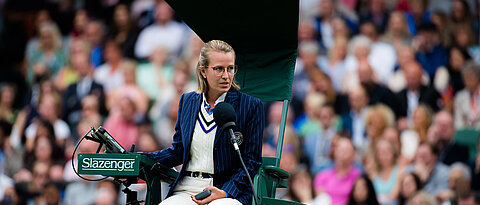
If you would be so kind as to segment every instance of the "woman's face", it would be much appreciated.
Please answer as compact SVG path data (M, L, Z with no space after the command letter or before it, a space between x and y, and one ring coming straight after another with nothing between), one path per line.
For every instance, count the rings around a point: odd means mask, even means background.
M464 59L461 53L458 49L452 49L450 53L450 63L452 68L456 71L460 71L464 64Z
M424 110L420 107L418 107L414 110L413 115L413 119L414 125L415 127L426 126L426 116Z
M362 203L366 201L368 197L368 190L366 182L363 178L359 178L356 182L354 186L353 193L353 195L355 202L360 203Z
M52 148L47 137L42 137L38 139L36 143L37 143L35 147L35 156L38 161L42 161L46 162L50 160L51 158L52 152Z
M391 31L395 33L400 33L404 31L405 27L403 18L400 13L392 13L390 18L389 21L389 26Z
M376 157L380 166L383 167L389 166L393 164L391 163L394 163L393 159L394 159L393 147L391 147L388 141L384 140L381 140L377 145L377 155Z
M406 198L413 196L413 194L417 191L417 187L414 179L412 175L411 174L407 174L403 179L401 183L401 195Z
M202 76L206 79L208 86L208 95L214 95L214 96L223 94L229 90L233 82L234 74L227 72L226 69L227 67L235 65L235 55L231 52L226 53L222 52L212 51L207 54L209 58L209 63L208 68L201 68L201 72ZM213 67L223 67L223 70L220 76L218 76Z

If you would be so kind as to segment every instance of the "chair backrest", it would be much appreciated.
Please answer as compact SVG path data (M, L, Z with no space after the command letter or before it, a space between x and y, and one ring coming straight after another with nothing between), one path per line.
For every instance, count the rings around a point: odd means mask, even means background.
M463 145L468 146L469 150L470 161L474 161L476 156L477 150L477 142L480 134L480 130L470 129L466 128L468 129L463 129L457 130L454 137L454 141L459 144Z

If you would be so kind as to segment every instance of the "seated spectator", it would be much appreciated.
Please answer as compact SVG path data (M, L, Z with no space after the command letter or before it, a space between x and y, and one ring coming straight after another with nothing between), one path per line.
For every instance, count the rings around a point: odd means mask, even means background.
M449 179L449 189L441 192L437 195L437 199L441 202L446 203L450 202L451 204L455 204L455 200L460 196L466 195L470 192L471 182L472 176L470 172L470 168L466 165L460 162L457 162L451 165Z
M406 22L405 14L401 11L394 11L390 13L390 16L388 20L388 24L386 30L384 34L381 38L382 41L391 44L397 51L403 45L410 45L412 40L411 34L408 29L407 20Z
M362 205L366 204L371 205L379 205L379 200L378 202L376 192L375 190L371 180L369 179L368 175L364 174L361 175L361 176L357 178L354 184L352 191L350 192L349 199L347 203L347 205Z
M24 168L28 171L32 171L33 165L37 162L42 162L47 164L52 167L54 164L63 162L63 149L56 144L55 139L51 132L52 126L51 124L44 120L40 120L37 124L39 130L41 130L37 134L34 139L34 148L30 151L27 150L25 153L24 164ZM48 129L47 133L40 133L47 131L41 129Z
M406 80L404 72L404 68L410 65L411 62L416 62L415 57L415 52L412 46L405 45L401 45L397 50L397 64L395 68L395 72L391 75L386 84L392 92L397 93L406 88ZM430 79L427 73L423 71L421 80L421 84L427 86L429 85Z
M414 163L408 166L406 169L407 172L413 172L418 175L424 187L423 187L425 191L435 196L437 194L441 191L448 189L448 185L449 167L438 160L439 151L435 145L426 142L419 145Z
M373 183L378 200L382 204L389 204L393 203L396 199L398 194L398 184L400 181L399 179L403 172L403 167L398 166L398 161L399 151L395 149L394 145L389 141L385 139L379 139L375 145L374 143L374 161L375 169L373 169L371 175Z
M423 184L420 179L415 173L411 172L407 173L403 175L399 184L399 191L397 203L399 205L407 205L408 202L412 199L415 194L423 189Z
M429 139L437 148L440 152L439 161L447 165L451 165L455 162L459 162L468 163L469 157L469 150L467 146L462 145L455 142L453 138L455 133L454 122L452 114L447 111L443 110L434 115L433 128L433 139Z
M386 128L394 126L394 115L390 108L382 104L377 104L377 105L369 107L366 114L364 119L365 123L366 134L368 143L366 149L368 146L376 144L376 140L378 140L383 134Z
M20 143L16 145L11 138L12 129L12 125L4 120L0 120L0 153L4 154L0 159L0 166L1 164L0 173L5 175L9 178L13 178L14 174L18 172L22 168L23 164L23 158L24 152L23 148ZM5 182L9 182L6 179ZM0 191L0 194L4 193Z
M40 117L46 120L53 125L54 131L53 135L55 139L58 146L63 147L67 138L71 137L70 129L67 123L59 118L61 107L61 101L59 96L54 94L49 94L41 97L41 99L39 107L39 111ZM31 123L25 130L25 135L27 139L26 144L26 150L28 151L32 150L33 146L33 142L38 131L36 123Z
M336 92L340 92L341 90L342 82L344 81L344 77L346 73L345 60L347 52L348 39L344 38L336 38L333 47L328 51L328 55L325 57L320 57L319 61L319 65L323 72L325 72L332 80L333 86Z
M412 119L412 115L414 110L420 103L424 103L431 106L434 111L438 111L441 105L441 101L440 94L434 89L430 87L424 86L422 83L422 69L420 65L416 62L410 62L403 68L403 72L406 80L406 87L397 94L397 98L399 101L400 117L405 117L408 121Z
M316 173L324 166L331 161L330 154L332 150L332 142L336 135L339 129L338 124L338 120L331 105L326 104L321 106L320 111L320 123L320 130L312 133L305 136L303 143L303 151L307 156L310 162L311 173Z
M123 60L123 54L120 45L112 39L109 39L105 44L104 56L106 61L105 63L101 65L96 68L93 76L94 80L102 85L106 93L109 94L110 92L124 84L124 76L123 71L120 67Z
M107 109L111 112L116 112L115 108L122 98L127 98L132 99L135 103L137 114L141 115L145 115L148 109L149 99L146 93L137 85L136 80L136 63L133 61L123 61L120 66L121 71L123 75L124 84L112 90L107 96Z
M69 57L69 63L60 70L59 74L55 77L54 82L55 86L59 91L64 92L68 87L70 85L78 81L80 77L76 67L74 67L73 62L78 60L78 55L82 55L89 56L90 48L86 40L82 38L75 38L70 40ZM90 66L90 61L88 63Z
M316 72L320 70L317 60L319 50L318 45L312 42L307 42L303 44L300 44L299 49L299 58L297 59L295 72L294 73L292 89L293 100L292 104L296 100L302 102L305 100L306 96L311 89L314 82L313 76Z
M421 192L418 192L413 196L408 204L411 205L436 205L438 204L436 200L432 195L427 192L423 191L419 191Z
M115 6L113 13L113 21L110 27L109 31L108 36L116 41L122 47L123 51L123 56L133 59L135 58L134 51L135 43L137 39L138 33L136 25L131 17L129 7L125 4L120 3Z
M39 199L43 190L44 190L45 186L49 179L49 164L42 162L38 162L33 165L33 170L32 179L28 181L17 183L15 185L15 191L18 196L19 204L35 204L35 201ZM78 191L76 194L78 195Z
M187 36L186 29L183 25L173 20L174 11L170 7L165 1L159 1L155 7L155 22L151 25L142 30L138 37L135 47L135 53L136 57L141 59L146 58L151 54L154 48L160 45L164 46L170 51L173 56L177 57L180 55L182 47L185 43L184 40Z
M136 71L136 81L139 87L143 89L147 94L150 99L155 100L163 95L171 82L172 83L174 68L171 64L167 63L169 56L169 52L164 46L158 46L154 48L149 56L149 63L138 64Z
M369 38L371 42L370 52L368 56L368 60L374 71L378 76L379 82L384 83L388 82L388 79L394 71L394 67L396 63L396 54L393 46L389 44L382 42L379 35L378 28L373 21L368 21L361 24L360 29L360 33L365 36Z
M443 46L439 44L436 39L439 39L438 31L435 25L431 23L425 23L420 26L418 30L418 35L414 39L412 43L417 51L416 58L421 65L424 70L428 73L430 79L434 79L437 70L441 67L447 65L448 55L447 50Z
M466 194L464 194L458 197L457 202L458 205L463 205L480 204L480 196L475 192L471 191Z
M39 41L35 48L33 48L26 53L27 65L27 72L26 77L28 83L31 84L34 80L34 65L37 63L43 63L48 70L52 77L55 77L63 66L66 64L67 58L65 54L62 49L62 41L61 34L57 26L54 22L44 22L39 27Z
M104 124L105 129L126 149L128 150L132 145L137 143L138 137L138 127L135 120L137 109L135 102L131 99L127 97L122 97L119 101L117 105L114 109L118 109L118 112L112 112L106 120Z
M366 138L365 118L367 113L367 107L369 100L366 91L363 87L359 86L357 88L349 92L348 99L350 107L350 112L342 114L341 119L342 117L342 131L350 134L355 147L359 148L364 147L368 144Z
M297 132L301 137L305 137L313 133L321 131L320 118L320 112L321 108L325 103L326 100L324 94L314 93L309 93L306 97L304 103L304 107L305 113L298 117L296 122L295 120Z
M0 119L6 121L12 125L15 121L19 112L18 108L17 110L17 105L14 104L16 97L16 92L13 86L9 84L5 84L0 86Z
M346 138L339 138L334 153L334 167L326 169L320 172L315 176L314 183L314 189L317 196L323 193L328 194L332 200L332 204L344 204L348 201L348 197L354 185L355 180L361 175L361 171L354 166L355 150L354 144L350 139Z
M455 119L455 128L460 129L467 128L480 129L480 66L476 65L472 62L469 62L461 71L464 84L465 84L465 88L461 90L456 94L455 99L455 113L454 111Z
M103 62L104 51L103 48L103 42L106 32L105 24L98 20L90 20L85 27L84 36L91 48L90 53L90 55L91 65L95 68L99 67Z
M92 77L93 72L89 57L87 53L83 52L77 52L72 58L72 65L74 69L78 72L79 76L79 80L75 83L70 85L63 94L62 118L68 122L73 126L81 120L82 99L89 95L97 97L99 104L98 104L100 112L102 113L106 112L104 103L105 99L105 95L104 90L102 85L94 81Z
M409 126L408 124L406 129L401 132L402 154L408 158L413 159L414 156L419 144L427 141L427 133L432 124L433 112L428 105L424 104L419 104L413 112L412 121Z
M315 194L313 190L313 180L306 166L300 165L293 170L289 179L289 184L287 194L282 198L287 200L294 201L307 204L324 204L328 205L331 204L331 201L327 194L315 197Z

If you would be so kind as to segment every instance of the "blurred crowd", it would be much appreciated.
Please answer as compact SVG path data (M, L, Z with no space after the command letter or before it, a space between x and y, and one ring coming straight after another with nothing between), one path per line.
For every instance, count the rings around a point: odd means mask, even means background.
M277 197L310 204L480 204L480 155L475 154L480 147L480 89L479 2L474 0L301 0L298 36L298 53L280 167L292 174L287 189L278 189ZM92 127L97 128L101 125L127 149L136 144L135 151L150 152L170 146L178 109L178 101L183 93L195 90L195 68L203 42L174 12L163 0L2 0L0 7L0 204L33 204L98 205L123 204L125 199L118 184L110 180L91 182L81 180L72 169L72 155L76 144ZM282 108L282 102L265 102L267 123L265 127L263 156L275 156ZM83 140L77 152L95 153L98 143Z

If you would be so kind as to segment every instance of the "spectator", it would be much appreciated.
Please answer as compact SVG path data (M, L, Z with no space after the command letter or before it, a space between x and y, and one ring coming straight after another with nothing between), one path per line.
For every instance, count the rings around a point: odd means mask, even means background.
M297 100L303 102L309 90L314 82L312 78L313 75L316 70L320 70L317 60L319 49L316 43L308 42L307 43L301 44L299 48L299 58L296 65L296 70L294 74L292 93L293 95L294 101Z
M62 49L62 41L60 32L56 24L52 22L44 22L39 27L39 42L36 47L32 48L33 49L28 51L31 53L26 53L28 69L27 67L27 82L32 83L34 75L34 65L39 62L43 63L46 67L49 73L54 77L58 74L59 70L66 64L67 58L65 54Z
M419 177L415 173L412 172L408 173L404 173L399 185L400 186L399 190L398 201L398 205L406 205L408 201L410 201L417 192L422 190L423 189L423 185Z
M336 17L338 17L344 21L353 34L357 32L357 26L353 16L348 16L348 12L342 12L338 3L332 0L321 0L319 6L319 14L314 19L315 30L320 43L320 46L323 51L326 51L331 48L334 42L334 38L332 20Z
M424 191L419 191L421 192L417 192L412 198L408 204L411 205L436 205L438 204L434 197L430 194L429 193Z
M463 67L461 71L464 84L465 84L465 88L458 92L455 98L455 128L460 129L466 128L468 127L476 129L480 129L480 66L476 65L472 62Z
M367 143L365 134L366 130L365 125L365 117L367 113L367 107L369 100L366 92L363 87L360 86L350 92L348 97L351 110L347 113L342 114L341 119L342 117L342 130L345 132L350 134L355 147L365 147L366 143Z
M397 93L397 97L399 101L400 113L400 117L404 117L406 116L408 120L411 120L414 109L418 106L419 103L424 103L430 105L434 111L437 111L441 105L440 96L438 92L432 88L422 85L422 70L420 65L416 62L409 62L403 69L404 74L406 81L406 88Z
M34 164L33 169L33 177L31 181L23 182L15 184L15 191L18 196L19 204L35 204L35 201L40 197L41 193L45 187L45 186L49 179L48 177L49 169L49 165L43 162L39 162Z
M113 21L109 30L108 36L113 39L122 47L123 51L123 56L133 59L135 57L134 52L135 45L138 35L138 31L136 30L136 26L131 16L129 8L126 4L119 4L115 6L113 16Z
M434 117L433 126L433 139L428 139L436 145L440 152L439 160L445 164L450 165L455 162L460 162L467 163L469 158L469 154L468 147L459 144L454 141L453 137L455 133L454 123L452 114L447 111L439 111Z
M13 86L9 84L5 84L0 86L0 119L3 120L7 121L8 123L13 124L16 120L19 111L14 103L15 102L16 94L15 90Z
M438 160L438 156L439 152L436 146L427 142L425 143L421 143L418 148L414 163L408 166L406 169L407 172L413 172L418 175L421 181L424 185L423 189L430 194L435 195L439 193L440 191L448 189L448 183L449 167Z
M324 204L328 205L331 204L331 199L326 195L322 195L316 198L313 189L313 181L311 176L308 170L305 165L300 165L294 169L289 180L289 185L287 193L284 197L284 199L298 202L308 204Z
M142 59L150 56L154 48L160 45L164 46L171 52L172 56L176 58L180 55L182 48L184 44L184 40L187 36L185 27L181 24L174 21L173 18L174 13L168 4L164 1L160 1L156 4L155 17L155 23L147 27L139 34L138 39L135 46L135 53L136 57Z
M85 33L87 25L88 24L90 19L89 18L87 11L84 9L80 9L75 12L75 13L73 21L72 29L69 34L70 38L75 38L82 37Z
M121 98L128 98L134 101L137 113L135 114L145 115L148 108L149 99L146 93L137 85L135 72L136 70L136 62L128 60L121 63L120 66L121 73L123 74L124 84L112 90L107 97L107 108L112 112L117 112L114 109L119 102Z
M91 47L90 56L91 63L94 68L96 68L102 64L103 60L102 58L104 54L103 53L103 41L106 33L106 29L104 25L101 21L96 20L92 20L86 25L85 29L84 36L87 41Z
M438 194L437 199L442 202L446 203L450 202L455 205L455 199L459 199L459 196L463 196L469 193L471 189L470 188L472 176L470 172L470 168L461 162L457 162L451 165L449 179L449 189L441 192Z
M173 66L167 62L169 56L169 52L165 47L161 46L156 46L153 50L149 56L149 62L138 65L136 72L136 81L139 87L143 89L148 95L150 99L155 100L165 94L166 89L172 81L174 70Z
M458 205L469 205L473 204L477 205L480 204L480 198L478 194L472 191L471 191L466 194L459 196L457 202Z
M383 0L372 0L370 1L369 2L369 9L367 14L362 16L360 16L360 22L372 22L374 27L378 28L379 33L383 33L385 30L389 21L389 12L386 7L386 2Z
M395 52L394 47L389 44L380 41L380 37L378 29L374 23L375 22L364 22L360 27L360 33L365 36L369 38L371 42L370 52L368 56L368 60L370 63L373 69L378 76L380 82L386 83L391 74L394 72L394 68L396 61L396 56ZM379 1L375 0L373 1Z
M390 16L388 22L387 28L384 35L380 39L385 42L390 44L398 51L401 46L406 45L410 45L412 40L412 36L408 28L406 18L404 13L400 11L394 11L390 13Z
M379 139L375 145L374 143L374 162L375 168L373 169L371 174L373 183L374 190L376 193L378 200L381 204L390 204L394 202L397 197L398 193L398 184L400 181L399 179L403 171L403 167L399 167L398 163L399 151L395 149L394 145L389 141L385 139Z
M329 76L332 80L333 85L336 92L341 92L341 85L344 80L344 77L346 73L345 60L347 52L347 48L348 40L345 38L340 38L336 37L333 47L328 51L328 57L324 57L320 58L319 65L323 72Z
M431 22L436 26L439 33L439 37L438 41L439 41L441 46L445 48L450 48L452 43L452 35L451 37L453 30L452 23L449 17L449 15L441 11L437 11L432 14L431 18Z
M366 204L371 205L378 205L380 204L377 198L376 192L372 183L372 182L366 174L362 174L361 176L357 178L355 182L352 190L350 193L349 199L347 203L347 205L362 205Z
M416 62L415 57L415 53L414 48L406 45L401 45L397 50L397 64L395 70L396 70L390 77L387 84L386 84L390 90L395 93L399 92L406 87L406 81L404 73L404 68L408 66L411 62ZM421 81L422 85L428 86L430 82L430 79L428 75L424 70L423 72Z
M88 95L92 95L98 98L100 111L105 110L104 105L105 100L105 96L103 86L93 80L92 75L93 70L90 62L88 54L84 52L80 52L72 56L72 65L79 74L79 80L75 83L69 86L63 94L63 103L62 118L68 122L73 126L80 121L81 117L81 102L84 97Z
M332 150L332 142L336 135L339 128L338 125L338 120L334 112L334 108L330 105L326 104L327 105L321 105L319 112L319 121L320 129L305 136L303 144L303 148L304 152L307 156L310 162L311 172L316 173L324 166L331 161L330 155Z
M171 145L172 140L172 136L174 132L174 127L176 122L178 111L178 103L182 94L185 92L192 91L193 84L190 80L190 76L189 69L186 62L181 60L178 60L175 66L175 70L173 75L172 84L166 88L164 93L158 96L158 98L155 103L152 107L149 112L149 116L153 123L153 131L156 135L161 147L165 148Z
M378 104L368 108L367 113L364 119L365 121L365 126L368 144L367 146L376 144L376 140L380 138L384 132L386 128L394 126L394 115L390 108L382 104ZM367 149L367 147L364 148Z
M315 176L314 183L314 189L317 196L322 193L326 193L330 196L332 200L332 204L346 204L348 200L349 193L350 193L354 185L355 180L361 175L361 171L354 166L353 164L355 156L355 148L352 141L347 138L339 138L334 153L334 167L326 169L320 172Z
M478 42L477 38L475 35L475 33L471 27L471 24L461 23L459 23L454 27L455 29L453 33L454 40L453 44L468 52L470 55L475 61L478 65L480 62L480 47L479 47L477 42Z
M438 92L440 92L445 103L445 108L449 110L454 110L454 98L460 90L464 89L465 86L462 77L461 71L468 63L471 59L470 55L464 50L460 48L455 46L450 49L449 54L449 62L446 68L442 67L438 70L434 80L434 85Z
M412 122L408 126L408 128L402 131L401 135L402 149L402 153L409 158L413 158L418 147L420 143L428 141L428 130L432 124L433 112L428 105L421 104L413 111Z
M122 97L119 101L117 105L114 109L118 109L118 112L112 112L106 120L104 126L105 128L124 148L129 149L132 144L136 144L138 139L138 127L136 124L135 117L138 110L134 101L134 100L127 97Z
M54 137L58 146L63 147L67 138L71 137L71 133L68 124L64 121L59 118L61 107L61 100L59 94L47 94L42 96L39 107L39 111L40 117L46 120L53 125L54 131L55 132L51 133ZM25 129L26 143L26 150L29 151L33 148L33 142L40 131L39 132L37 124L32 123Z
M301 137L305 137L313 133L318 132L322 130L320 123L320 111L326 100L324 95L317 93L309 93L306 97L305 101L304 106L305 113L294 122L297 126L296 128L297 132Z
M123 54L120 45L112 39L106 40L104 55L106 62L98 67L95 71L93 76L96 82L101 83L107 95L115 89L123 85L124 83L124 75L122 70L120 67L123 60Z
M428 73L430 79L434 79L437 71L441 66L445 66L447 64L448 56L447 50L443 47L442 47L438 41L439 37L438 30L433 23L425 23L420 26L418 30L418 35L414 39L412 43L417 52L416 54L416 58L421 65L424 70Z

